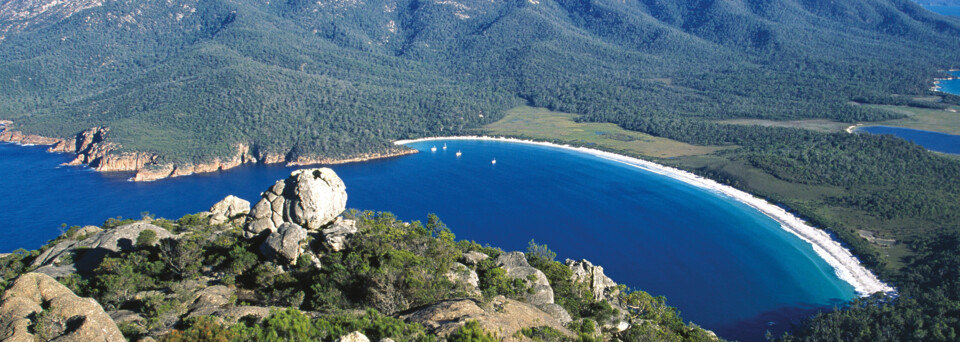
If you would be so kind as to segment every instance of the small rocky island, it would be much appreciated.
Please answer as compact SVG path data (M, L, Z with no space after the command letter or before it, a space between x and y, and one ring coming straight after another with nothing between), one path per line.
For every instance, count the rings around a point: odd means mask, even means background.
M145 217L140 220L109 219L102 227L74 227L37 251L20 250L0 258L0 341L54 340L59 341L236 341L259 340L386 341L480 341L719 340L713 333L685 323L662 298L629 289L604 275L603 268L585 260L560 263L546 246L531 241L527 252L507 252L470 241L457 241L452 231L432 214L425 223L400 221L390 214L345 209L347 197L345 183L329 168L299 170L269 187L255 204L230 195L208 211L173 220Z

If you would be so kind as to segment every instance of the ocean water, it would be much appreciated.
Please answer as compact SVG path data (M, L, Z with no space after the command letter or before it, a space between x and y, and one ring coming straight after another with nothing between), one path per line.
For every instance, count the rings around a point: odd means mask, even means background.
M679 307L682 316L729 339L762 340L765 330L780 331L789 327L789 322L821 309L840 305L854 297L853 287L837 278L833 269L815 254L811 246L781 229L776 222L757 211L727 197L630 166L569 150L505 142L450 140L447 149L430 152L430 146L442 146L443 142L422 142L409 145L422 153L383 160L331 166L346 182L350 208L390 211L405 220L425 220L428 213L436 213L460 239L469 239L511 250L523 250L532 238L558 253L558 258L584 258L604 267L606 274L618 282L668 298L668 304ZM44 148L0 144L0 235L0 252L22 247L33 249L59 234L61 222L73 225L99 224L116 215L138 218L144 210L169 219L204 210L230 193L252 201L277 179L285 178L293 168L277 166L246 166L224 172L141 183L125 182L125 176L109 176L78 167L57 166L69 159L66 155L44 153ZM464 154L458 158L453 154L460 149Z
M960 135L953 135L944 133L906 128L885 126L866 126L855 129L858 132L864 132L872 134L888 134L896 136L903 139L911 141L929 150L939 152L953 154L960 154Z

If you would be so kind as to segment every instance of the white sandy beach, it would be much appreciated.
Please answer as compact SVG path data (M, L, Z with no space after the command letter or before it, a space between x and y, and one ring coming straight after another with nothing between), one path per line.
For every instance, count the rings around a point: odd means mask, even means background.
M725 195L756 209L780 223L782 228L811 244L815 252L833 268L840 279L851 284L859 295L864 296L879 292L891 292L896 290L881 281L869 270L862 266L857 258L847 249L823 230L815 228L782 208L735 188L680 170L640 159L594 149L512 138L477 136L453 136L394 141L397 146L416 142L436 140L485 140L538 145L571 150L626 164L682 181L689 184Z

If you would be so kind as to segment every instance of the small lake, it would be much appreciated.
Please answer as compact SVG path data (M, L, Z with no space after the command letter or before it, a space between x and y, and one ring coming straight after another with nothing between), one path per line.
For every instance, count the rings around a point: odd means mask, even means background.
M960 6L922 6L926 9L939 14L949 16L960 17Z
M956 154L960 155L960 135L953 135L944 133L906 128L885 126L864 126L856 129L856 132L864 132L872 134L889 134L918 144L929 150L943 153Z
M668 298L668 304L679 307L683 317L728 338L744 341L762 340L765 330L782 331L794 320L852 299L853 287L837 278L832 268L816 255L811 246L780 228L774 220L734 199L663 176L602 158L563 149L505 142L449 140L447 150L430 151L430 146L442 146L443 141L408 144L422 152L414 155L360 163L331 166L346 182L349 198L347 207L392 212L403 220L425 220L428 213L436 213L460 239L468 239L522 252L532 238L558 252L558 258L586 259L603 266L607 274L618 282ZM127 182L124 177L101 174L85 168L57 166L70 159L67 155L45 153L45 147L24 147L0 143L0 235L0 251L7 252L20 247L34 249L58 235L61 223L76 225L99 224L109 217L119 216L138 218L144 210L170 219L205 210L230 193L254 202L265 188L288 175L293 167L250 165L223 172L141 183Z
M950 94L956 95L960 95L960 71L953 71L948 73L956 77L954 80L942 80L938 82L940 87L939 91Z

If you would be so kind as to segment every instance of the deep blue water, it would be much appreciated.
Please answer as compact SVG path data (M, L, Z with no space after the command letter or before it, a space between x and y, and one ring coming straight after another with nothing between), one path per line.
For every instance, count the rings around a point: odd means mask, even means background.
M953 135L944 133L906 128L885 126L865 126L857 129L856 132L864 132L874 134L888 134L896 136L903 139L911 141L929 150L938 152L954 154L960 154L960 135Z
M788 327L788 322L820 308L830 307L854 297L853 288L836 277L831 267L817 257L809 245L782 230L775 221L732 199L665 177L585 154L548 147L487 141L447 141L449 150L428 151L437 141L412 144L421 154L331 167L345 180L349 196L348 207L393 212L405 220L425 220L428 213L437 213L459 237L514 250L524 250L529 239L549 245L561 258L585 258L604 267L613 280L668 298L668 304L679 307L684 318L719 333L723 337L744 340L760 340L767 329L778 330ZM275 180L285 178L292 169L278 166L246 166L220 173L184 177L139 184L76 167L56 166L69 159L66 155L45 153L43 148L0 144L0 235L0 252L22 247L33 249L59 234L60 222L72 225L98 224L115 215L138 218L142 210L170 218L204 210L230 193L252 201ZM464 152L459 159L453 155L458 149Z

